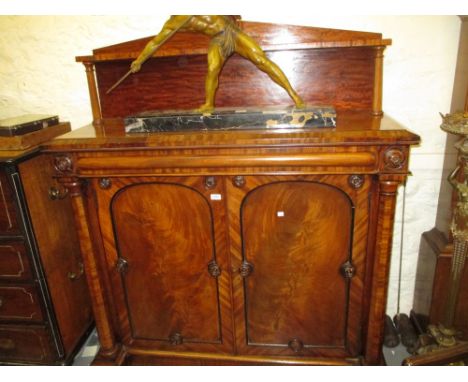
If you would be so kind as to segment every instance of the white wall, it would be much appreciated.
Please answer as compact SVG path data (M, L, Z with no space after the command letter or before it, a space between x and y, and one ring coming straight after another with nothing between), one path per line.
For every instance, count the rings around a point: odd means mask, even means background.
M396 224L388 309L388 313L393 315L397 309L398 273L401 240L403 240L401 312L409 313L411 308L419 243L421 233L434 227L441 182L446 136L439 128L440 122L439 112L449 113L456 63L461 20L455 16L311 16L309 12L297 12L294 16L270 13L262 17L262 11L242 14L244 20L258 21L379 32L386 38L391 38L394 42L386 51L384 74L384 94L383 107L386 114L399 122L406 128L420 135L422 139L421 145L413 150L410 166L413 175L407 182L403 237L401 235L402 199L400 195ZM6 118L26 113L57 113L62 119L71 121L73 128L89 123L91 118L85 74L82 65L75 63L74 56L91 54L92 49L155 34L167 16L0 16L0 118Z

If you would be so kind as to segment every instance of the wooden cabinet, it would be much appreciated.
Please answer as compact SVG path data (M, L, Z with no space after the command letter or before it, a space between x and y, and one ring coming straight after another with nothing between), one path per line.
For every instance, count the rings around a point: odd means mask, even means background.
M63 364L70 363L88 333L92 323L91 307L85 279L80 271L80 258L78 240L73 228L73 219L70 201L65 192L61 194L60 199L51 200L48 192L59 185L52 179L53 169L46 159L35 150L21 152L0 152L0 358L0 364Z
M95 364L339 364L380 362L394 209L397 189L406 176L409 144L419 138L384 120L389 129L378 130L371 141L367 142L369 131L360 131L362 142L346 138L329 146L312 142L341 135L336 131L292 132L232 132L220 134L184 133L159 135L157 147L147 143L144 136L133 136L131 149L122 148L128 137L110 149L106 144L87 151L80 148L90 130L83 128L49 145L50 161L55 161L56 175L71 194L102 349ZM365 117L358 126L365 126L376 117ZM352 123L343 115L342 123Z
M382 114L383 49L391 43L379 34L242 22L241 27L260 42L267 55L282 62L293 85L308 104L333 105L337 111L336 128L173 132L150 134L125 133L122 117L143 111L194 108L204 96L202 74L206 68L206 36L178 32L138 74L108 95L107 90L126 70L148 39L132 41L95 50L92 56L76 58L86 66L94 123L46 144L45 150L56 168L55 176L70 194L101 347L94 364L132 364L195 365L212 364L380 364L394 213L397 189L408 175L409 146L419 143L419 138ZM286 93L238 55L228 60L220 77L217 106L236 107L289 103Z

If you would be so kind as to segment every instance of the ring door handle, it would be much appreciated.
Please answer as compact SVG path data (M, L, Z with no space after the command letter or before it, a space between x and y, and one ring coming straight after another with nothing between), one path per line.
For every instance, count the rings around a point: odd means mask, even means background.
M129 265L127 261L123 258L119 258L117 261L115 266L117 271L121 274L124 275L127 273Z
M249 277L252 273L254 269L253 265L250 263L244 260L238 270L240 275L244 278Z
M215 278L217 278L221 273L221 269L219 265L217 264L216 260L213 260L208 263L208 271L211 276Z

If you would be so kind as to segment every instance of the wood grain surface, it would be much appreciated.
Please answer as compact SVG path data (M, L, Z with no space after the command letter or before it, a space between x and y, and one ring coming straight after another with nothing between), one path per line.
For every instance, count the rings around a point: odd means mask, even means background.
M9 241L0 243L0 281L12 281L31 280L32 278L31 266L25 245L22 241L10 240Z
M292 50L308 48L338 48L368 46L391 45L391 39L382 39L382 34L378 33L310 27L293 25L264 23L240 20L238 23L241 29L259 43L263 50L267 51L280 50ZM184 55L206 54L209 42L209 37L200 34L187 32L178 32L169 41L158 50L157 55L162 57ZM82 56L76 58L80 62L93 61L100 61L136 58L140 52L153 36L95 49L92 56Z
M131 61L113 61L96 63L96 72L102 116L104 118L126 117L147 110L195 109L204 102L204 87L207 64L205 55L198 56L168 57L151 59L147 61L140 72L131 76L110 94L104 94L128 69ZM324 105L332 105L338 110L362 109L371 110L372 106L374 71L374 54L371 48L350 48L344 51L338 49L281 51L268 53L269 58L281 67L295 89L308 104L317 106ZM235 107L240 108L252 106L292 105L288 94L265 74L257 69L252 63L235 54L226 62L219 79L219 86L216 97L216 107Z
M237 271L233 276L236 325L239 351L245 354L264 354L290 356L351 356L358 353L360 346L359 322L361 318L362 282L364 275L365 241L367 230L367 215L366 192L370 183L357 192L349 187L346 176L339 177L309 176L290 177L267 176L245 177L246 184L241 187L229 186L229 201L231 249L233 269L238 269L245 260L253 265L253 273L244 279ZM340 266L348 260L352 261L357 273L349 282L340 275ZM303 348L296 352L287 346L294 337L302 342ZM354 213L356 205L360 208Z
M100 339L104 342L95 364L198 364L380 364L396 190L408 174L409 146L419 143L417 136L382 114L383 51L391 42L374 33L241 22L243 29L257 39L270 58L279 65L308 104L333 106L339 112L335 129L230 131L150 134L125 134L122 117L142 111L197 108L204 101L207 37L180 32L135 74L106 96L107 89L124 74L149 38L141 39L94 50L93 55L76 59L86 65L95 125L81 128L47 144L44 151L72 165L56 174L74 197L74 208ZM289 96L251 63L235 55L228 60L221 74L217 98L217 107L289 105ZM216 279L208 273L208 262L215 258L221 272Z
M96 191L99 208L99 218L105 253L107 270L113 290L112 295L118 314L119 331L126 345L133 348L156 348L164 350L181 351L230 352L233 348L230 281L230 267L228 262L226 230L224 226L225 217L223 184L215 180L213 185L207 188L204 177L191 177L111 178L111 185L103 190L97 178L93 183ZM210 274L208 266L214 260L221 271L217 278ZM122 274L115 269L119 259L125 259L129 265ZM171 339L175 333L182 337L181 343L174 343ZM221 200L212 199L210 195L221 195Z
M195 190L175 184L148 183L131 185L119 191L112 202L111 208L119 257L128 262L128 269L122 275L133 338L166 341L175 333L179 333L183 338L183 342L220 342L220 318L218 312L217 281L208 272L208 263L215 258L212 217L208 202Z
M14 362L24 362L41 363L46 364L52 362L55 356L50 337L44 327L32 325L27 326L25 325L0 325L0 354L3 360Z
M291 339L296 338L303 342L305 346L344 346L347 314L347 285L337 272L350 256L353 223L351 202L343 192L327 185L305 182L278 182L259 187L249 193L243 201L241 212L243 259L253 264L254 273L245 280L247 340L252 345L270 344L286 346Z
M79 246L78 237L74 229L73 214L70 198L52 200L49 196L50 187L57 187L63 194L66 190L53 179L54 169L49 157L40 155L19 165L23 187L27 199L36 241L39 248L42 263L46 276L50 293L54 302L55 313L61 333L65 351L68 355L75 349L84 334L92 324L93 320L89 295L86 280L81 270L82 262ZM73 280L68 276L72 272L79 277Z
M17 215L17 211L14 202L14 196L12 186L8 180L6 173L0 168L0 234L7 235L16 235L21 233L18 219Z

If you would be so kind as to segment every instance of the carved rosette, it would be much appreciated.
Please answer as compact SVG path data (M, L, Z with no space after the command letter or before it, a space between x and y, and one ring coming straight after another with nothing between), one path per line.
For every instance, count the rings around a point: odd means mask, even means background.
M242 188L245 185L246 181L244 176L238 175L239 176L234 176L232 180L233 185L238 188Z
M59 155L61 156L56 156L54 159L54 167L58 173L63 174L67 174L72 172L73 170L73 162L70 156L66 155Z
M211 189L215 188L217 181L216 183L216 178L213 176L206 176L204 182L205 189Z
M101 178L99 181L99 187L102 189L109 189L112 185L112 181L108 178Z
M384 164L386 170L399 170L403 169L406 165L407 158L405 152L400 148L396 147L392 147L387 149L384 153Z
M362 175L350 175L348 179L348 183L351 187L355 189L359 189L363 186L364 182L364 176Z

